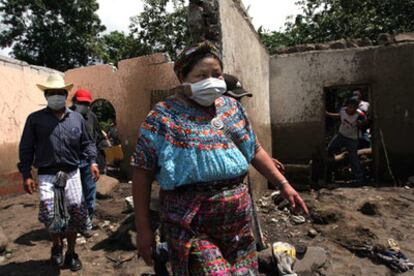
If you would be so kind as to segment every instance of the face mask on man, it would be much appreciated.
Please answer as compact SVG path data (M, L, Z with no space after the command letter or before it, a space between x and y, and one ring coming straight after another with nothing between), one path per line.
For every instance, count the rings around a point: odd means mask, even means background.
M46 105L51 109L56 111L64 108L66 104L66 96L64 95L53 95L51 96L47 96L46 99L48 104Z
M88 112L89 108L88 106L80 104L74 104L76 109L75 110L83 115L84 115Z
M214 103L216 99L220 97L226 92L227 88L225 81L217 78L208 78L201 81L194 83L190 84L191 86L192 94L190 98L199 104L203 106L210 106Z

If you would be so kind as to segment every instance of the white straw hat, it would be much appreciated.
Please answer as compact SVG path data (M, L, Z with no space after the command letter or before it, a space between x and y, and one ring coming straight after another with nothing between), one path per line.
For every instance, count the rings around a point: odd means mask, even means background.
M72 89L73 85L74 84L65 84L63 77L59 74L58 73L54 73L50 75L49 75L45 83L43 84L37 84L37 87L42 91L54 89L63 89L68 91Z

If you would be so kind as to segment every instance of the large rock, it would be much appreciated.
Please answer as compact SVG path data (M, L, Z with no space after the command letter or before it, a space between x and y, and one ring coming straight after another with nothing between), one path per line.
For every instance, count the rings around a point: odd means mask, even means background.
M388 45L393 43L394 41L394 39L392 35L388 33L382 33L378 35L377 39L377 43L380 45Z
M259 268L259 272L264 273L266 273L266 275L277 275L277 267L274 261L274 259L272 253L272 248L270 247L260 252L259 251L258 258Z
M346 40L347 44L347 48L357 48L359 47L358 42L356 39L350 39Z
M318 247L308 247L306 252L304 256L301 258L298 257L294 265L294 271L299 275L315 275L316 270L317 271L324 266L327 261L327 253L325 249Z
M364 38L360 39L356 39L356 41L359 47L365 47L372 46L373 44L372 40L371 40L368 38Z
M343 49L347 48L347 41L345 39L341 39L339 40L333 41L329 43L331 49Z
M403 33L395 35L394 40L396 43L407 42L413 42L414 40L414 32L410 32L412 33Z
M316 50L328 50L330 49L330 45L328 44L316 44L315 47Z
M315 45L313 44L301 44L303 45L298 45L296 46L297 52L302 52L311 51L315 50Z
M120 182L116 179L105 175L102 175L98 181L97 184L97 197L100 198L106 198L110 197L114 190L116 190L119 186Z
M278 55L289 54L296 53L298 52L298 48L294 47L285 47L281 48L278 48L276 51L276 52Z
M6 236L2 227L0 225L0 253L4 252L6 249L8 244L8 240Z

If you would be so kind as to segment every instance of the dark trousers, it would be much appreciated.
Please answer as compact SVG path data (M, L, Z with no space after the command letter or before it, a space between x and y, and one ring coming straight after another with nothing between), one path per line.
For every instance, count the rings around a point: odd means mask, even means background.
M359 179L363 178L364 174L357 152L358 150L358 141L359 140L355 139L348 138L339 133L331 140L331 141L328 146L327 150L329 155L337 154L344 146L347 150L349 155L349 159L351 166L351 168L352 172L357 179Z

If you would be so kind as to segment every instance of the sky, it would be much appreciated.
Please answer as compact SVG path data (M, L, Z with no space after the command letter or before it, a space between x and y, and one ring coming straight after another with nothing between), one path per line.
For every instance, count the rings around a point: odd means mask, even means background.
M294 15L300 12L294 3L298 0L242 0L250 15L253 23L256 28L262 26L267 30L278 30L283 27L287 16ZM97 13L101 19L103 24L107 27L107 33L115 30L127 32L130 21L130 17L134 16L140 13L143 9L142 1L138 0L98 0L100 7ZM0 49L0 54L7 54L11 49Z
M283 27L286 17L292 15L299 13L299 9L295 5L296 0L242 0L249 13L256 28L262 26L266 29L271 30L278 30ZM106 25L108 31L119 30L127 32L129 24L129 18L140 13L143 9L142 1L136 0L120 0L116 1L112 0L98 0L100 7L98 13L104 25Z

